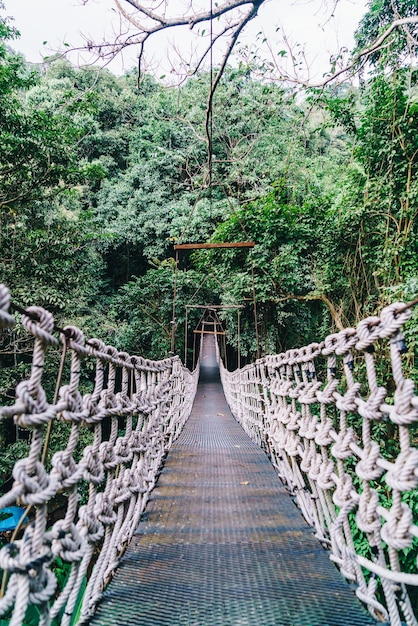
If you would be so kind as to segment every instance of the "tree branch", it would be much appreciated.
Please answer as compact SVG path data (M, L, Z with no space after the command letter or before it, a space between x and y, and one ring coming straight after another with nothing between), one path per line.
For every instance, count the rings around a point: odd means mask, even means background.
M121 16L131 27L131 32L119 33L113 42L105 41L98 44L94 42L86 41L88 51L97 53L101 58L112 58L126 48L139 45L138 66L141 74L145 48L151 37L159 32L178 27L187 27L191 32L197 25L207 22L217 25L217 32L209 45L199 56L192 74L201 66L202 62L207 56L214 42L231 34L231 39L223 56L221 67L225 66L239 35L247 23L256 15L259 8L266 0L227 0L214 4L210 10L194 11L191 1L187 9L183 12L175 6L178 10L178 14L169 14L168 10L171 5L167 0L152 0L148 2L137 0L113 0ZM89 0L83 0L86 5Z
M133 7L139 14L139 18L129 16L126 11L122 11L125 17L144 32L149 33L154 33L160 30L185 25L192 29L199 23L208 21L212 19L216 19L236 9L249 4L258 8L266 0L230 0L215 7L214 11L204 11L197 13L192 12L170 18L165 17L165 8L162 13L158 13L146 7L141 3L134 0L125 0L123 1ZM138 21L142 16L156 23L148 28ZM120 9L121 0L116 0L117 7ZM166 7L168 3L164 2L162 6Z
M257 15L258 9L264 0L255 1L251 2L252 6L250 10L237 26L232 35L226 51L223 57L221 65L211 86L207 104L205 125L208 149L208 154L212 155L212 139L210 131L210 124L214 94L225 70L227 62L230 56L240 34L247 24Z
M312 87L323 87L342 75L348 73L357 68L359 61L365 63L369 57L383 47L383 45L389 37L396 29L400 27L404 28L408 24L418 24L418 15L394 20L390 26L378 37L372 45L362 50L356 55L351 63L334 73L324 81Z
M287 294L281 297L275 298L273 300L274 303L285 302L291 300L295 300L307 302L307 301L320 300L324 302L327 307L329 311L334 324L340 330L344 330L345 326L342 322L341 317L332 301L323 293L310 293L312 294L303 295Z

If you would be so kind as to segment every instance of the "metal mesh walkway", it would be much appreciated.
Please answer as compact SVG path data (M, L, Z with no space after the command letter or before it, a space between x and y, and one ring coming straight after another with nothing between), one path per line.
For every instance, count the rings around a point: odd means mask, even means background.
M333 565L278 479L266 455L248 437L232 416L226 404L220 383L214 353L213 336L204 341L201 378L192 414L177 442L172 447L134 539L127 551L90 624L105 626L151 625L172 626L362 626L375 623L355 598L354 593Z

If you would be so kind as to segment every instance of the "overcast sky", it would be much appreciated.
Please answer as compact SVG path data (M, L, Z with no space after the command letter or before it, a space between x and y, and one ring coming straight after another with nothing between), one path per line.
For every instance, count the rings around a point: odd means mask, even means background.
M304 47L314 74L319 76L328 69L328 58L344 45L349 49L353 46L353 33L365 10L366 0L310 0L269 0L260 10L259 17L250 24L243 39L247 44L254 43L257 32L264 29L271 40L276 37L275 50L285 47L280 43L280 33L284 32L293 44L299 43ZM72 46L78 46L85 42L86 38L96 42L106 38L110 39L119 26L119 20L112 0L91 0L84 6L77 0L5 0L6 14L14 17L14 24L21 33L21 38L12 45L23 53L28 61L39 62L44 57L61 48L64 42ZM156 72L169 72L169 65L164 66L164 60L168 55L173 59L173 53L167 50L161 40L154 42L149 52L153 57L154 62L159 62L161 66ZM115 72L119 73L136 66L136 51L131 49L109 67ZM87 56L77 58L73 57L71 61L83 63L87 60ZM277 36L275 32L276 26L282 27ZM174 31L169 36L174 39ZM174 4L178 0L169 0Z

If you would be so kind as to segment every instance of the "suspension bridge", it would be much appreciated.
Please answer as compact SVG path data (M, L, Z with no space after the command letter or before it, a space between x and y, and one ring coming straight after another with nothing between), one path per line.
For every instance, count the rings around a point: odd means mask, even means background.
M215 331L203 332L197 368L190 372L176 356L158 362L120 352L73 327L55 328L52 315L40 307L28 307L20 321L34 340L31 374L16 387L14 404L0 408L0 415L31 431L30 453L14 465L12 489L0 497L0 510L16 504L25 507L24 519L29 519L0 550L0 568L4 571L0 612L11 626L24 624L34 608L41 624L226 626L325 626L382 624L417 625L417 519L418 451L416 444L418 401L412 381L404 376L405 342L401 331L412 311L398 302L353 327L327 337L323 342L258 359L255 363L229 372L220 357ZM59 348L61 359L54 398L46 398L44 372ZM50 455L48 445L50 430L57 422L68 425L66 446ZM7 288L0 286L0 325L6 329L14 325ZM94 363L96 373L92 391L82 394L82 375ZM50 521L50 505L58 496L66 502L61 519ZM59 582L58 568L66 564L66 577ZM388 380L381 380L381 371L390 371ZM81 447L87 433L90 443Z

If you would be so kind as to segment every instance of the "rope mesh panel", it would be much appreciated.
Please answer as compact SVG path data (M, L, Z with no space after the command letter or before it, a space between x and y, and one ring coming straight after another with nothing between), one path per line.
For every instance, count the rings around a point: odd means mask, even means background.
M191 374L176 357L156 362L120 352L96 339L86 342L81 331L74 327L66 327L61 339L71 357L71 373L66 384L61 385L56 402L49 403L42 385L42 375L46 365L48 348L59 343L52 333L54 326L52 314L39 307L31 307L21 324L35 337L30 378L18 384L14 406L0 407L0 418L13 418L16 425L32 432L29 456L15 463L12 489L0 498L0 509L15 504L32 507L35 512L22 537L0 549L0 568L9 575L6 592L0 600L0 615L10 614L10 626L20 626L30 605L36 605L40 614L40 624L49 624L57 617L61 625L68 626L87 580L79 623L87 622L106 584L137 527L164 455L179 434L190 413L198 380L198 368ZM41 462L45 432L49 424L58 420L70 424L66 447L54 453L48 467ZM9 293L5 286L0 284L0 328L11 327L15 319L8 313ZM95 367L96 374L93 392L82 396L79 387L82 369ZM50 525L47 506L58 496L65 501L64 517ZM58 589L53 567L59 560L70 565L70 572L62 589ZM92 430L92 443L84 448L78 461L76 449L85 428ZM88 490L84 504L79 505L79 492Z
M357 584L357 595L366 605L375 619L389 622L393 626L418 624L411 602L408 586L418 586L417 562L418 531L417 518L418 452L413 439L418 419L418 398L414 393L414 383L403 375L401 356L405 348L401 329L411 313L404 305L397 303L384 309L380 316L366 318L355 329L349 328L327 337L324 342L266 357L231 373L220 363L224 391L233 414L251 438L267 451L283 482L294 496L306 519L315 529L316 535L330 550L330 556L347 579ZM405 572L404 559L411 552L414 572ZM390 361L390 373L385 387L380 379Z
M176 357L155 362L124 353L95 339L86 342L79 328L67 327L61 338L71 359L71 373L50 404L41 382L49 348L60 343L53 334L53 316L41 307L31 307L21 323L34 338L31 375L17 386L14 406L0 407L0 418L13 418L16 425L32 432L29 456L15 463L12 489L0 499L0 509L15 504L32 507L31 519L21 538L0 549L0 567L10 575L5 593L0 600L0 615L10 615L10 626L20 625L30 604L38 607L41 624L49 624L54 617L67 626L86 584L79 623L86 623L137 526L164 456L189 416L197 385L198 371L190 373ZM295 497L304 515L344 575L357 584L357 594L375 618L397 626L418 624L408 593L418 582L418 572L405 572L404 558L409 552L416 560L418 531L417 518L418 452L413 439L418 419L418 402L413 382L403 375L401 356L404 349L401 328L411 314L401 303L384 308L380 317L365 318L355 329L346 329L317 344L266 357L231 374L221 365L221 375L229 406L248 434L268 452L281 478ZM45 433L49 424L60 421L70 425L66 446L55 452L49 465L42 462ZM9 293L0 284L0 328L11 328L15 320L9 313ZM65 515L51 524L48 517L49 505L59 495L65 502ZM92 393L81 395L80 378L83 368L96 370ZM59 559L71 567L63 588L58 589L53 567ZM92 431L92 441L78 456L76 448L85 429ZM391 369L386 381L380 380L388 362ZM88 492L81 507L79 503L80 488Z

